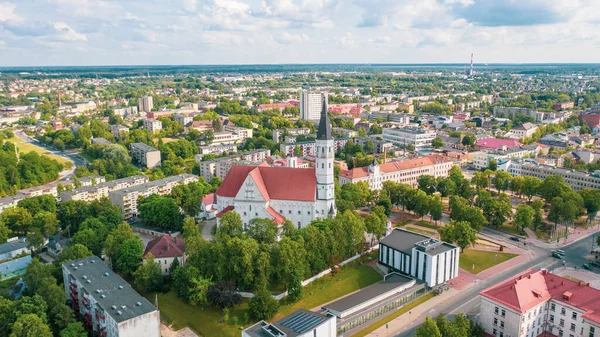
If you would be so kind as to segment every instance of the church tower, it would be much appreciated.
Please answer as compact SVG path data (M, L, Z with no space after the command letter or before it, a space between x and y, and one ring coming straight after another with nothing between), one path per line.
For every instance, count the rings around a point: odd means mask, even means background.
M335 216L336 212L334 190L334 161L335 151L331 125L327 111L327 104L325 99L322 104L322 110L316 140L316 183L317 192L315 210L315 214L317 218L324 218L330 216Z

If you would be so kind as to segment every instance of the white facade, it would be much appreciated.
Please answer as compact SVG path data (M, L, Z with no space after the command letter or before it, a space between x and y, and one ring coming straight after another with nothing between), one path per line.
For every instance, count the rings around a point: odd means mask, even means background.
M327 103L328 99L327 94L323 93L311 92L303 90L300 96L300 118L304 120L317 121L320 119L321 111L323 102Z
M144 119L144 126L149 132L154 133L159 132L162 128L162 123L160 120L148 119Z
M566 183L570 185L575 191L578 191L587 188L596 189L600 189L600 176L593 174L589 174L585 172L562 168L546 165L534 163L530 161L515 161L510 164L509 172L515 176L533 176L543 180L550 175L560 175L564 177Z
M115 138L116 139L118 140L124 137L126 135L124 134L129 132L129 128L126 127L121 125L111 125L111 132Z
M436 132L425 128L407 127L398 128L399 127L383 128L383 139L390 142L398 146L406 146L413 145L416 149L420 149L430 147L434 138L436 137Z
M241 336L244 337L261 337L266 336L289 337L337 337L337 321L335 316L321 313L309 312L303 309L300 309L295 312L285 317L274 323L270 324L264 321L261 321L243 330Z
M524 123L524 124L518 127L511 129L510 132L512 134L511 138L518 139L526 137L529 137L534 134L537 129L538 129L537 125L530 123Z
M332 138L326 140L316 139L316 159L315 168L317 184L317 195L316 210L321 210L322 214L326 214L330 213L335 216L334 184L334 158L335 154L334 141Z

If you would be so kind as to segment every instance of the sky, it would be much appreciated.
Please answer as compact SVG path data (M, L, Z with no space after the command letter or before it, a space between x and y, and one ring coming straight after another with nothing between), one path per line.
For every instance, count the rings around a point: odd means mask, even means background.
M474 53L476 63L600 63L600 1L596 0L0 0L0 66L91 65L216 64L339 63L469 63L470 54Z

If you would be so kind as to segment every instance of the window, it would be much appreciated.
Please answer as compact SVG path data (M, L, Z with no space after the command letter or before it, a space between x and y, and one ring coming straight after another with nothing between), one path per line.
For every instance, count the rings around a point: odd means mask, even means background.
M553 302L551 305L551 311L555 311L555 305Z
M299 209L298 211L298 215L301 215L301 211Z
M499 312L499 308L497 307L495 307L494 312L496 314L500 313Z
M497 329L493 329L493 335L496 336L497 334Z
M550 315L549 318L549 320L552 324L554 321L554 315Z
M571 323L570 329L571 331L575 331L576 327L575 323Z
M288 214L292 214L292 211L290 210L289 209Z
M503 328L504 328L504 321L500 321L500 327Z
M565 315L566 313L566 311L564 307L562 308L561 309L561 315Z
M559 336L562 337L563 337L563 330L561 329L559 329Z
M564 327L564 319L560 319L559 326Z
M324 163L322 163L321 167L322 165L322 169L324 169Z
M591 325L589 332L589 337L595 337L595 327L592 327Z
M497 326L498 322L498 319L496 318L494 318L494 324L493 322L494 326Z
M505 309L502 309L501 314L502 317L505 317L505 313L506 315Z
M301 223L299 220L297 225L298 227L299 230L301 227Z
M572 315L572 319L577 320L577 312L573 311Z
M248 214L245 212L242 214L245 216Z
M500 332L499 337L504 337L504 336L503 332Z

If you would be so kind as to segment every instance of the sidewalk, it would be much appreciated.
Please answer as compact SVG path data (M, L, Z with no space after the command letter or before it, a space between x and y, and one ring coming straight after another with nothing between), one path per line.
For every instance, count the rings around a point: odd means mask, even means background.
M411 322L424 315L435 317L440 313L435 308L441 303L452 298L460 293L457 289L452 289L445 291L441 294L436 296L411 310L387 323L388 328L386 330L386 324L365 336L373 337L378 336L380 337L387 336L393 332L398 333L405 330L409 326Z
M530 243L538 247L549 249L555 249L575 242L585 238L597 232L598 230L598 226L593 226L586 229L577 228L569 235L567 239L562 238L558 243L555 241L551 243L546 242L538 239L535 234L531 229L527 228L525 230L529 237L526 242Z

